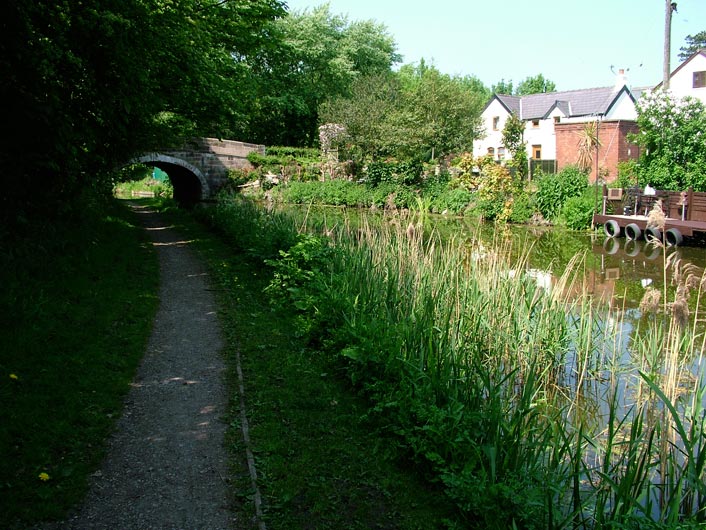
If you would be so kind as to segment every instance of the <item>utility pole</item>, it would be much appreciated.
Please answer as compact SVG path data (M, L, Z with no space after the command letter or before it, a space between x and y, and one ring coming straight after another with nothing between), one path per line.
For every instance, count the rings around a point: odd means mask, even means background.
M672 12L677 12L677 3L670 0L665 0L665 22L664 45L663 68L663 81L662 86L663 90L669 90L670 74L671 35L671 26Z

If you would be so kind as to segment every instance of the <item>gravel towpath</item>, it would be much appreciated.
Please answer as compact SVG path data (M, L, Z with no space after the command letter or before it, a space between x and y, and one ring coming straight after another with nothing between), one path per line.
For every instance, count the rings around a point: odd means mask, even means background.
M223 440L226 427L221 419L228 402L224 378L225 367L222 358L223 341L214 299L210 291L206 270L189 248L189 242L163 223L158 214L148 209L134 206L158 252L160 263L160 304L146 353L127 397L124 411L110 440L106 458L100 470L92 476L90 491L83 505L67 521L54 528L71 529L227 529L238 526L228 506L227 458Z

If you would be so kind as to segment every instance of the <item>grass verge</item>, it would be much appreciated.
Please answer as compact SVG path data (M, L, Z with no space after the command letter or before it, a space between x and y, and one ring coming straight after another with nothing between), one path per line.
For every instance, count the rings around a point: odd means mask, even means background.
M272 275L261 261L249 258L247 253L235 252L227 242L215 236L180 212L172 212L170 221L196 241L202 256L209 264L218 293L227 340L231 377L235 380L235 350L240 352L245 381L246 404L250 427L251 448L255 457L263 499L264 521L269 528L356 528L421 529L453 526L454 511L444 494L424 481L415 470L398 460L394 440L381 433L382 429L367 418L369 403L355 394L330 358L308 348L304 337L298 336L295 315L272 307L263 291ZM237 396L233 395L230 423L229 444L232 450L235 503L241 521L251 521L255 529L253 494L244 457L245 453L240 423Z
M60 518L85 492L88 476L100 462L105 441L122 409L122 400L144 350L157 304L158 267L155 255L132 215L123 205L115 204L103 215L89 214L79 223L67 223L36 231L33 237L14 242L8 252L3 252L0 270L0 305L4 314L0 321L0 455L0 512L6 527L26 527L37 521Z

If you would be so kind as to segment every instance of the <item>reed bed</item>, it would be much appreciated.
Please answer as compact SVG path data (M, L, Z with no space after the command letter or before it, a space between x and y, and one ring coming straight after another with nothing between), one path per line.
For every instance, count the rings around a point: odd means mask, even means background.
M466 518L469 528L685 528L706 523L705 382L699 370L704 339L690 319L699 316L698 295L704 282L683 270L675 301L653 304L655 313L644 317L629 341L620 335L622 314L591 298L582 282L582 257L578 255L564 274L546 286L540 273L527 268L528 248L514 249L501 238L488 249L475 240L443 242L416 217L392 216L379 225L316 227L310 221L294 246L282 250L279 260L269 260L275 274L270 290L299 311L304 329L322 353L337 356L354 386L370 398L370 416L398 437L400 451L416 462L431 480L443 486ZM697 309L686 320L679 314L689 290L696 291ZM621 350L628 341L630 356ZM665 266L679 267L665 258Z

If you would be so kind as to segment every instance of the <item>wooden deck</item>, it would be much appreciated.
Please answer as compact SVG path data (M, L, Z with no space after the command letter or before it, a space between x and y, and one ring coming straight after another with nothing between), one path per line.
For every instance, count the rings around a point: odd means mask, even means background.
M648 233L647 214L658 203L666 216L664 227L658 235L661 239L663 233L669 236L670 240L678 239L680 245L682 238L706 240L706 193L690 190L683 192L661 191L648 195L643 194L641 188L609 189L604 185L601 212L593 216L594 225L604 225L608 237L619 237L625 233L629 238L633 233L636 226L639 230L639 235ZM652 229L652 236L656 230ZM626 233L626 227L630 227Z
M706 233L706 221L690 221L667 217L665 223L664 231L673 228L677 228L684 237L693 237L698 233ZM609 220L615 220L623 231L628 224L634 223L644 232L647 227L647 217L643 215L604 215L596 214L593 219L595 225L604 225Z

